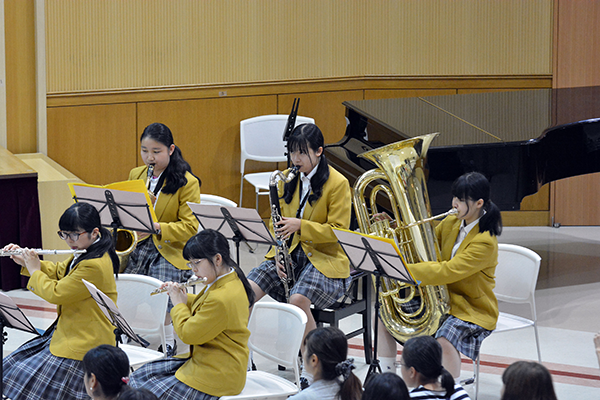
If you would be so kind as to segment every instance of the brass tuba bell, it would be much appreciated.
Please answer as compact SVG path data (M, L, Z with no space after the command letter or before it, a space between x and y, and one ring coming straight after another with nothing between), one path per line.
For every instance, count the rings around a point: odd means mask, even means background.
M426 154L432 141L439 133L433 133L394 143L358 155L375 163L377 168L366 172L359 177L353 188L354 205L361 232L394 239L407 263L437 260L439 252L433 225L419 222L430 217L431 213L426 183ZM388 278L381 278L380 304L380 317L385 327L396 340L403 343L412 337L424 335L431 335L435 333L449 310L449 297L446 286L413 286ZM391 228L387 220L371 223L373 215L378 212L376 201L379 192L388 197L398 228ZM370 183L375 184L370 193L368 205L365 196L365 192Z

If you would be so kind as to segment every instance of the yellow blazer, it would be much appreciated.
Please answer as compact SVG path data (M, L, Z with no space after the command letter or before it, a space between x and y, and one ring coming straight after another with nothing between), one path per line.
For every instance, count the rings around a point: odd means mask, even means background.
M329 278L349 278L349 261L333 232L332 227L348 229L350 224L351 212L351 194L349 184L346 178L333 168L329 167L330 176L324 185L322 196L312 205L307 201L301 223L301 230L295 233L289 249L291 253L296 247L300 243L304 252L315 268ZM300 204L299 193L300 182L298 182L292 201L288 204L281 198L280 203L281 212L283 217L295 217ZM275 251L273 247L265 257L269 259L275 257ZM279 191L279 196L283 196L283 184L280 180ZM274 236L272 220L270 220L270 229Z
M66 267L71 263L73 255L68 260L58 263L46 261L41 261L41 271L34 272L29 279L28 286L29 290L50 303L57 305L58 322L50 344L50 351L54 356L78 360L82 360L87 351L101 344L116 345L114 327L103 313L82 281L82 279L92 283L116 303L117 299L117 293L112 262L109 254L105 253L101 258L87 259L77 263L65 277ZM23 267L22 274L27 275L27 270Z
M161 192L154 206L155 212L161 227L161 235L152 235L152 239L160 254L170 263L179 269L188 270L187 262L183 257L182 253L184 245L191 237L197 233L199 223L186 202L200 203L200 187L197 178L188 172L186 172L187 184L179 189L175 194L166 194ZM147 166L141 166L131 170L129 176L129 180L141 179L147 181Z
M480 233L478 223L467 235L459 247L454 257L450 257L460 229L461 220L452 215L442 221L436 228L436 234L438 241L441 245L441 261L419 263L409 266L411 272L416 279L427 285L447 285L450 295L451 308L450 314L462 320L474 323L488 330L495 329L498 316L498 303L493 291L495 284L495 270L498 258L498 245L497 238L488 232Z
M249 315L249 302L243 285L234 271L213 283L208 289L204 289L197 295L188 294L187 304L177 304L171 311L174 329L180 339L191 346L191 358L177 370L175 375L178 380L199 391L214 396L236 395L241 392L245 384L249 352L248 347L248 340L250 333L247 327ZM181 356L188 357L189 353Z

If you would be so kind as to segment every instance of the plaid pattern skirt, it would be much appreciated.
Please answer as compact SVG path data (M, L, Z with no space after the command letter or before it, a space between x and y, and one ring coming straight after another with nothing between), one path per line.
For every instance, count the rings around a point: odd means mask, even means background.
M328 278L316 269L309 260L300 246L297 246L291 254L294 263L293 270L296 284L290 290L290 295L297 293L303 295L308 298L317 309L324 309L334 304L346 291L351 281L351 277L345 279L341 278ZM282 282L277 273L275 261L271 259L263 261L258 267L251 270L247 278L257 284L263 291L274 299L279 302L286 302L285 295L285 290Z
M49 348L52 335L35 338L24 344L3 360L3 371L4 395L13 400L26 400L85 399L89 399L84 386L82 361L58 357L51 354Z
M450 315L442 324L435 335L436 338L443 337L447 339L458 351L473 360L476 360L479 354L481 344L486 337L490 335L492 331L487 330L480 326L469 322L467 322Z
M179 358L170 357L165 359L152 362L144 365L131 374L129 385L135 388L144 388L151 391L161 400L173 399L200 400L217 400L219 397L208 395L193 388L180 381L175 376L175 372L188 360Z
M130 256L126 268L123 273L135 274L139 274L153 277L164 282L168 281L182 283L187 281L194 273L190 270L181 270L176 267L167 261L159 252L151 238L140 242ZM173 306L170 298L169 298L167 311L170 312Z

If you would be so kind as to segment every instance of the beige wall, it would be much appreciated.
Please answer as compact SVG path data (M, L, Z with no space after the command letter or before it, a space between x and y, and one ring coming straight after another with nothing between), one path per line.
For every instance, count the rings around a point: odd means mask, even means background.
M424 0L302 0L292 1L270 0L218 0L208 1L186 0L55 0L46 2L48 93L211 84L283 81L343 77L378 76L551 75L552 0L454 1Z

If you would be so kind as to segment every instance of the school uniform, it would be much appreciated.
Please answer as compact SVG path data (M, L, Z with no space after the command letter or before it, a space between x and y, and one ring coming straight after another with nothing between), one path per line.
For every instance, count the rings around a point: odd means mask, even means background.
M197 233L199 223L186 202L200 203L200 186L197 178L190 173L186 172L187 183L173 194L159 193L154 208L158 221L161 226L161 233L140 241L130 256L125 273L130 273L148 275L163 281L183 282L192 275L187 265L187 261L183 258L182 252L186 242ZM130 170L129 180L141 179L147 181L148 166L141 166Z
M436 235L441 247L441 260L434 262L424 262L411 265L410 270L415 279L426 285L447 285L450 297L450 317L437 332L435 337L444 336L462 353L473 359L478 355L480 345L483 338L488 336L496 326L499 312L497 300L493 292L495 285L495 272L498 256L498 245L497 238L488 232L480 232L478 223L470 230L456 251L456 255L452 256L452 251L461 228L462 221L454 216L447 216L436 228ZM458 333L451 328L453 324L461 325L461 321L477 326L469 328L473 340L463 337L457 337ZM463 340L467 341L461 344Z
M82 279L92 283L116 303L117 294L112 261L107 252L101 258L87 259L80 262L68 269L74 257L59 263L41 261L41 271L37 271L32 274L28 284L28 289L43 299L57 306L58 318L55 329L44 336L32 339L4 359L4 394L13 400L24 399L46 399L63 398L84 399L88 398L83 385L83 373L81 362L87 351L101 344L116 345L114 327L101 310L82 281ZM23 267L22 274L27 275L27 270Z
M134 387L142 387L151 391L161 399L215 399L221 396L240 394L245 385L249 351L247 345L250 333L247 327L249 312L249 303L243 284L238 277L237 272L233 271L221 277L197 295L188 294L187 304L179 304L173 307L171 314L175 331L183 342L190 345L190 353L146 364L134 372L131 377L130 385Z
M304 295L318 308L327 308L343 295L349 282L349 262L331 227L348 229L351 215L351 194L349 184L346 178L333 168L329 166L329 177L323 186L321 197L312 204L306 200L301 218L301 229L295 233L289 246L289 251L295 264L294 273L297 282L290 291L290 295L296 293ZM278 301L286 301L283 286L276 272L274 259L275 249L271 248L262 264L250 272L248 279L253 281L266 293ZM301 182L298 182L290 204L280 199L281 215L285 217L295 217L301 204L300 194ZM279 196L283 197L283 183L279 182ZM269 226L274 236L272 220Z

